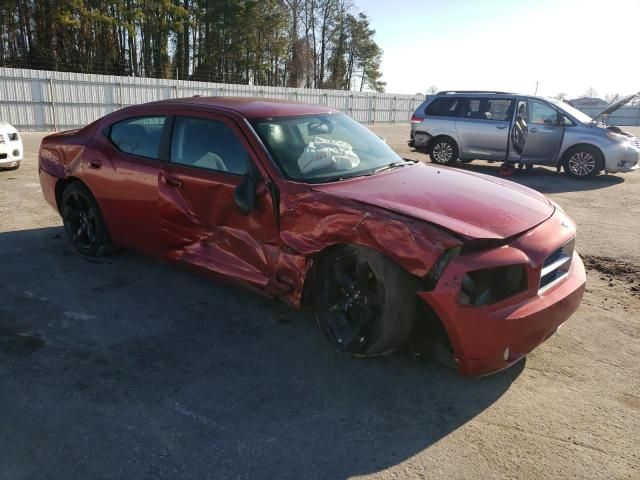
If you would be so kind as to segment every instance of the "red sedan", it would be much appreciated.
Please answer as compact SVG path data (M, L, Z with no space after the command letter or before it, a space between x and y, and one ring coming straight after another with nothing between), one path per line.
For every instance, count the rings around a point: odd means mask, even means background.
M194 97L123 108L79 130L47 135L39 152L39 176L45 198L60 214L71 242L82 255L102 255L113 245L129 247L206 271L295 305L314 304L318 324L337 349L364 356L387 353L404 344L414 329L427 332L439 351L448 351L463 375L482 375L511 366L550 336L579 306L585 286L585 268L574 250L575 224L558 206L531 189L490 177L402 159L374 134L349 117L327 107L259 99Z

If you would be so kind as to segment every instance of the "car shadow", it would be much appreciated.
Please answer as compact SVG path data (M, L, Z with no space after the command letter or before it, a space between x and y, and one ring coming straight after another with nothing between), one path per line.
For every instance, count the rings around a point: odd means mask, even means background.
M474 163L457 164L454 168L506 179L532 188L542 193L550 194L555 193L588 191L610 187L625 182L623 175L607 174L602 173L590 179L574 179L563 173L558 173L555 168L538 166L528 170L516 170L512 175L505 177L500 174L500 166L502 162L491 163L481 160L474 160ZM431 165L427 156L412 149L411 154L405 157L421 161Z
M601 174L589 179L578 179L572 178L563 173L559 173L554 169L542 167L537 167L527 170L517 170L510 176L506 177L502 177L499 170L501 163L497 162L492 164L480 161L475 161L479 163L464 164L456 168L503 178L532 188L542 193L554 193L587 191L610 187L625 182L622 176L605 174Z
M463 379L450 369L403 354L363 360L332 351L315 326L310 312L296 311L274 301L132 252L124 251L92 260L73 253L60 227L8 232L0 234L0 290L4 301L0 303L0 395L4 419L0 439L3 462L0 478L7 472L30 478L94 478L106 476L133 478L342 478L382 471L423 451L494 404L523 370L524 361L503 373L480 379Z

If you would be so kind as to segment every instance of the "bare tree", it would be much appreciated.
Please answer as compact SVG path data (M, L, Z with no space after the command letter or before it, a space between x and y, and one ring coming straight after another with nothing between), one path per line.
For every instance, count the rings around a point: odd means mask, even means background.
M592 98L596 98L598 94L597 95L597 91L592 87L590 87L585 91L584 96L587 97Z

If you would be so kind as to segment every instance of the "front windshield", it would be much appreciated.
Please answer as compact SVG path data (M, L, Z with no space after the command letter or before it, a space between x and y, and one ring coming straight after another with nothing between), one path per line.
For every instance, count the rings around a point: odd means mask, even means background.
M289 179L315 183L325 182L364 175L372 173L391 164L403 163L402 159L381 139L364 126L344 114L337 113L263 119L255 122L254 127L283 173Z
M569 104L569 103L556 100L557 99L548 99L555 105L579 121L583 123L589 123L594 120L589 116Z

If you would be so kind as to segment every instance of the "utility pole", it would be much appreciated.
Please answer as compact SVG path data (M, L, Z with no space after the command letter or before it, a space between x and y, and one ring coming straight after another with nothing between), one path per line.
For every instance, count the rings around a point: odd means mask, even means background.
M539 85L539 81L536 81L536 85L534 95L537 95L538 85Z

